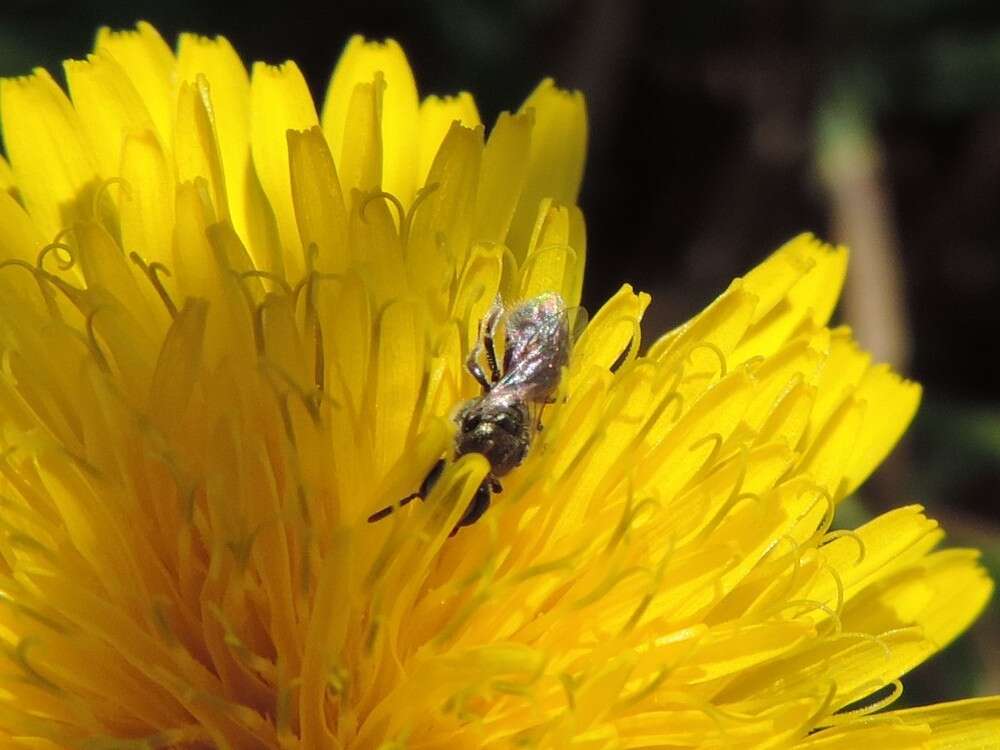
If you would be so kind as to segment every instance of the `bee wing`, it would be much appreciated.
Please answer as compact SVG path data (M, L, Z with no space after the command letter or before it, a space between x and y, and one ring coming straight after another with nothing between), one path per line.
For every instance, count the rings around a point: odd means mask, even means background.
M558 384L562 368L568 364L570 348L587 322L586 312L582 307L566 308L560 296L552 292L526 301L511 309L505 320L504 374L494 388L510 391L526 401L547 402Z

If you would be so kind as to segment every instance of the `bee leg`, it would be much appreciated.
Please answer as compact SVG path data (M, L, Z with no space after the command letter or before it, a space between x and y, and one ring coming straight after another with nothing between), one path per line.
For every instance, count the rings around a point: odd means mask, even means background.
M535 422L536 431L539 432L543 431L544 427L542 420L542 415L543 415L545 406L556 402L557 398L550 397L541 402L541 406L538 410Z
M466 368L480 385L485 393L491 389L491 385L478 362L478 355L480 351L480 344L477 342L470 353L466 361Z
M492 333L487 333L484 337L484 345L490 370L492 383L495 384L500 380L501 374L498 365L495 351L494 340Z
M491 489L491 485L494 479L487 478L481 483L469 505L464 513L448 536L454 536L461 527L470 525L474 523L486 512L490 505Z
M498 296L494 302L489 311L485 320L485 331L483 335L483 341L490 370L493 384L497 383L501 377L501 373L496 355L495 344L496 333L498 328L503 311L503 307Z
M502 485L499 480L495 478L491 478L489 481L492 490L494 494L498 494L502 493L503 489Z

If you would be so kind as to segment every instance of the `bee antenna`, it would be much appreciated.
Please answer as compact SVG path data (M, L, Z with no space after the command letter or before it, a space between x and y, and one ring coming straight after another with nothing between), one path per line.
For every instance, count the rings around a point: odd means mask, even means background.
M416 499L421 497L420 492L416 492L403 498L396 503L388 506L370 515L366 520L370 523L374 523L392 514L397 508L401 508Z

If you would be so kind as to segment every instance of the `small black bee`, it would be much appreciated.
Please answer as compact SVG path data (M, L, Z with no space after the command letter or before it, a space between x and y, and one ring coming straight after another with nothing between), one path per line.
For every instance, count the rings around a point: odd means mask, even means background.
M507 311L498 296L480 325L480 335L466 362L466 367L482 388L482 394L461 405L455 417L457 428L454 450L455 458L470 453L479 453L489 461L490 469L452 533L477 521L490 506L491 494L503 491L500 479L522 463L528 453L534 434L541 426L532 420L529 407L535 405L541 407L552 402L564 367L568 364L571 341L566 305L560 295L550 292L519 303ZM374 523L417 498L425 499L444 470L445 460L441 459L432 467L418 491L371 515L367 520ZM501 322L505 323L505 346L502 368L498 366L494 340ZM488 378L479 361L484 352L489 371Z

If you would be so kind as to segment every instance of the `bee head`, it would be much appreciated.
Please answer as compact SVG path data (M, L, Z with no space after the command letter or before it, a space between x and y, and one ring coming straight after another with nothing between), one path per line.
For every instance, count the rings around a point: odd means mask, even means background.
M526 407L520 402L499 403L486 399L475 399L467 404L456 416L458 431L456 437L456 456L474 452L482 454L490 462L493 475L501 476L519 464L523 459L530 443L530 420Z

